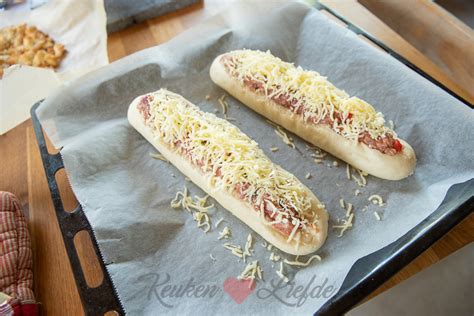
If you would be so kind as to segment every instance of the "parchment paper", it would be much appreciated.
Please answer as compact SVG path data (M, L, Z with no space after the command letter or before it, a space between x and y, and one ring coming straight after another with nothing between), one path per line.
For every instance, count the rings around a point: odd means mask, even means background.
M39 109L41 122L56 146L64 146L61 152L73 189L94 229L108 268L126 310L131 314L289 314L309 314L315 312L339 287L352 264L358 259L390 243L416 225L438 206L449 186L474 177L473 143L474 117L470 109L394 59L361 41L351 32L335 24L318 12L301 3L245 2L234 6L199 27L195 27L163 45L145 50L83 77L47 99ZM126 121L126 111L129 103L138 95L164 87L181 94L207 112L220 109L217 100L224 92L211 82L208 74L210 63L217 54L243 47L270 51L285 60L295 62L305 68L317 70L339 87L370 102L396 124L396 131L414 147L418 158L415 175L401 181L387 181L370 177L364 189L346 179L345 164L339 161L339 167L332 166L334 158L328 156L322 164L315 164L303 142L294 136L297 150L285 146L265 120L229 96L229 116L236 119L235 124L258 142L268 156L305 182L327 206L333 224L346 213L338 204L341 197L355 205L354 227L338 239L338 231L330 230L328 240L319 252L323 260L301 269L285 268L285 272L295 279L286 286L274 287L280 279L275 273L279 266L268 261L270 253L262 245L262 239L255 234L255 255L248 260L259 259L266 280L258 282L257 288L239 305L223 289L224 280L239 275L246 265L221 246L217 232L229 225L233 235L229 241L243 246L250 229L219 206L210 211L214 223L223 216L225 222L207 234L198 228L189 213L170 208L170 201L185 184L192 194L203 195L202 191L187 181L172 165L149 157L155 150ZM376 192L388 202L383 208L369 203L367 197ZM217 291L212 298L207 291L199 285L216 287ZM377 209L383 220L378 222L373 213ZM275 145L281 149L274 153L268 149ZM359 196L353 194L357 188L363 193ZM314 176L307 180L304 176L309 172ZM213 99L204 100L208 93ZM215 263L208 254L216 256ZM361 211L369 204L369 211Z
M107 45L106 18L103 0L84 0L80 1L68 0L50 0L49 2L31 11L29 3L14 6L4 11L0 11L0 28L13 25L24 23L35 26L52 37L55 41L64 45L67 51L67 54L57 71L62 80L70 80L89 71L108 64Z

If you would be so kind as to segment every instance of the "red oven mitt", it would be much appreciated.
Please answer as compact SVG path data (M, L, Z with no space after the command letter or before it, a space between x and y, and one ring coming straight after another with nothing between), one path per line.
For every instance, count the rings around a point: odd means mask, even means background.
M18 200L13 194L0 191L0 293L0 315L29 316L34 316L38 315L38 310L33 291L32 253L27 225Z

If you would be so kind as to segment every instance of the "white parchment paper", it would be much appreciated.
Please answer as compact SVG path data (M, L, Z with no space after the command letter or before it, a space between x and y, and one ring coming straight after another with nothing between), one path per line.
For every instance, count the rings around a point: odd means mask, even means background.
M31 10L28 3L14 6L4 11L0 11L0 28L25 23L36 27L47 34L57 42L63 44L67 51L66 56L61 63L57 71L62 80L70 80L89 71L108 64L106 22L106 17L103 0L83 0L79 1L69 0L51 0L37 9Z
M248 2L231 7L209 21L182 34L166 44L142 51L83 77L47 99L39 109L41 122L56 146L64 146L61 152L73 189L94 229L108 268L126 310L131 314L269 314L312 314L338 289L349 269L356 260L390 243L416 225L436 208L451 185L472 178L474 174L474 161L469 148L473 148L474 116L469 108L392 58L361 41L351 32L335 24L318 12L301 3ZM234 233L229 241L243 246L250 229L219 206L210 211L213 223L222 217L226 221L206 235L185 211L171 209L170 201L185 184L193 194L203 195L202 191L187 181L171 164L150 158L149 154L156 151L126 121L128 104L138 95L164 87L181 94L207 112L220 109L217 100L224 92L211 82L208 71L214 57L224 52L243 47L270 51L283 59L324 74L339 87L368 101L395 123L398 134L412 145L417 154L418 162L415 174L405 180L393 182L369 177L368 185L362 189L345 177L345 164L339 161L339 167L332 166L334 159L328 155L323 164L315 164L303 141L294 136L297 150L285 146L263 118L229 97L229 115L240 129L257 141L268 156L305 182L327 206L333 224L346 213L339 205L340 197L355 205L354 227L338 239L338 231L330 231L327 242L319 252L324 259L300 270L285 266L285 273L295 278L288 285L278 284L279 279L275 272L280 266L269 261L270 252L262 246L262 239L255 234L255 255L248 260L259 259L265 279L239 305L223 290L225 281L240 274L246 265L221 246L217 232L228 225ZM367 197L379 193L388 203L383 208L369 203ZM379 211L383 220L378 222L373 213ZM281 149L274 153L269 150L276 145ZM234 288L242 296L246 290ZM309 179L303 177L309 172L314 176ZM363 194L354 196L357 188ZM369 211L361 211L369 204Z

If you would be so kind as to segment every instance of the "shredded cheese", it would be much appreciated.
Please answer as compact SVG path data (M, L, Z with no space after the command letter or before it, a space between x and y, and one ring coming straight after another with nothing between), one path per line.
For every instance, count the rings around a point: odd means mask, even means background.
M385 205L383 200L381 196L377 194L373 194L375 195L371 195L368 199L368 201L372 202L372 203L380 206L384 206Z
M162 160L162 161L169 162L162 154L156 154L150 153L150 156L155 159Z
M351 180L351 174L350 165L348 164L346 164L346 176L348 180Z
M340 229L341 229L340 233L336 236L338 237L342 237L345 231L350 228L352 227L352 223L354 215L352 212L347 220L345 219L342 220L342 225L333 225L333 228Z
M332 164L334 167L338 167L339 165L338 161L333 161L333 164Z
M347 203L346 216L347 217L349 217L352 211L353 207L354 206L350 203Z
M280 261L280 269L276 271L276 274L286 283L290 282L289 281L288 277L286 276L285 275L283 269L283 263L284 262Z
M247 239L244 250L243 255L243 259L245 263L245 261L247 256L252 256L253 248L252 250L253 244L253 238L251 234L249 234L247 238Z
M223 114L226 115L228 110L228 103L225 101L226 95L222 95L218 100L219 104L221 105L222 111Z
M373 211L375 212L373 213L377 220L380 221L381 221L381 219L380 215L377 211Z
M299 266L303 266L305 267L309 265L314 259L318 259L316 260L321 261L321 257L318 255L314 255L310 257L306 262L302 262L298 261L298 256L294 261L290 261L286 259L285 258L284 262L289 265Z
M239 280L250 280L253 282L250 282L249 287L250 289L255 279L259 279L261 280L263 279L262 272L260 265L259 265L257 260L256 260L251 263L250 263L245 267L243 271L238 277Z
M206 100L210 100L211 98L211 96L210 95L206 95L205 98Z
M226 243L222 246L225 248L231 251L231 253L240 258L243 258L243 254L241 246L237 246L229 243Z
M305 176L305 179L310 179L312 177L311 173L307 173Z
M354 193L355 196L357 196L361 194L360 190L358 189L356 189Z
M280 149L277 147L272 147L269 149L273 152L276 152Z
M253 208L260 210L265 210L271 202L280 216L273 224L292 222L295 218L300 221L296 228L303 231L307 229L307 225L313 221L316 215L311 206L311 199L305 186L294 176L269 160L257 144L232 124L209 113L204 113L181 96L162 89L146 96L150 107L150 117L145 120L145 124L153 131L154 136L170 148L189 159L191 163L205 172L209 186L216 190L222 190L241 198ZM186 195L179 200L178 195L172 204L180 205L188 211L193 210L203 212L208 208L192 203L192 199ZM291 140L281 128L277 127L278 133L288 141L289 146L294 146ZM270 223L265 216L259 216L265 224ZM206 216L200 215L200 220L206 220ZM224 102L225 97L218 99Z
M282 258L278 255L275 255L274 252L271 252L270 256L270 260L274 262L276 262L280 260Z
M344 199L341 198L339 201L339 204L342 209L345 209L345 203Z
M323 162L323 160L317 158L313 160L315 161L314 162L317 164L319 164Z
M223 231L219 232L219 235L218 240L224 239L228 239L231 235L231 231L228 226L224 227Z
M295 149L295 146L293 142L293 139L287 135L287 133L279 126L277 126L276 130L275 128L275 133L281 138L283 142L292 148Z
M216 261L216 258L211 254L209 254L209 257L214 261Z
M360 134L367 131L374 139L387 133L395 134L391 129L385 126L385 121L382 113L378 112L368 103L356 97L351 97L344 91L339 89L318 73L314 71L307 71L290 63L284 62L267 51L245 50L230 51L221 61L229 72L235 78L244 86L250 84L259 86L258 91L270 99L283 98L291 103L291 109L296 113L300 113L306 121L310 121L318 123L327 118L331 118L332 128L335 132L352 141L357 141Z
M194 199L188 195L188 190L185 186L183 191L178 191L173 199L170 203L172 208L181 208L186 210L193 215L193 219L196 221L199 228L204 227L204 232L207 233L211 229L210 218L207 213L207 209L214 207L214 204L206 205L209 197L208 195L201 197L195 196Z
M216 229L218 227L220 223L224 221L224 218L220 218L215 224Z
M362 172L361 170L357 169L357 173L358 172L362 182L362 183L364 187L367 183L367 181L365 177L366 175L367 177L367 173Z

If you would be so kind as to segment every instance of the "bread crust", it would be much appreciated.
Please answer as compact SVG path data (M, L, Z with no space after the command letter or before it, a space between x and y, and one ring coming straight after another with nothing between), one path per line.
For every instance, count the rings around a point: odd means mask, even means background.
M406 141L399 139L403 147L402 151L392 156L371 148L363 143L349 140L338 134L326 125L319 125L308 123L304 120L302 115L299 115L267 98L263 95L254 92L244 86L227 72L224 66L220 61L224 54L217 57L213 62L210 69L210 76L212 81L240 101L255 111L309 142L357 168L377 177L389 180L399 180L407 177L412 174L416 164L416 156L414 150Z
M138 111L137 106L143 96L135 98L129 107L127 116L130 124L169 161L194 183L217 201L217 202L250 227L267 241L286 253L294 255L304 255L312 253L321 247L325 241L327 236L328 215L325 209L319 207L321 204L314 194L305 186L311 201L311 205L319 219L319 230L313 232L313 239L311 243L306 243L302 240L297 248L295 238L291 242L287 242L286 238L275 230L272 226L265 225L259 217L259 213L252 209L249 204L223 190L210 187L208 179L212 174L206 174L191 164L188 160L155 137L150 128L145 125L142 114Z

